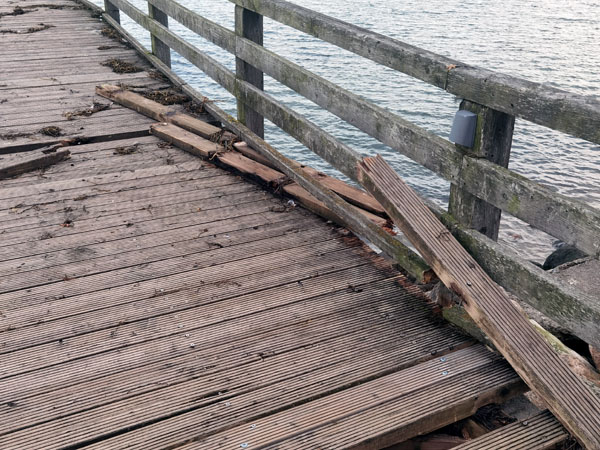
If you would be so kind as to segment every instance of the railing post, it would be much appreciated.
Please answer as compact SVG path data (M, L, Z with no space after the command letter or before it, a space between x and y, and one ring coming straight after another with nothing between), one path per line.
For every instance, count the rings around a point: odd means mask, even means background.
M239 6L235 6L235 29L236 35L250 40L260 45L263 45L263 16ZM264 117L239 100L237 101L238 120L263 139L264 136ZM238 78L251 84L262 90L264 89L264 78L262 72L239 58L236 58L236 74Z
M458 147L470 156L486 159L503 167L508 167L512 142L515 118L516 117L463 99L459 109L473 112L478 115L475 140L473 148ZM484 234L493 240L497 240L501 214L501 210L482 200L453 184L450 190L449 212L461 223Z
M159 58L162 62L170 68L171 66L171 58L170 47L163 42L151 33L151 38L152 54ZM167 28L168 28L168 15L150 3L148 1L149 16Z
M118 23L120 24L120 12L118 8L109 0L104 0L105 8L105 12L113 19Z

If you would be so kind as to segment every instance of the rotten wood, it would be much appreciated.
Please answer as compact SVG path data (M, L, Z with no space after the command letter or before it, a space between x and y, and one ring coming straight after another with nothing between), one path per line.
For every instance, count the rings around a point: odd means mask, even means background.
M498 349L532 390L542 397L552 412L579 441L582 445L592 448L600 448L600 400L580 378L574 374L533 327L524 314L489 277L422 202L414 191L405 184L396 173L381 157L365 158L357 167L358 175L364 187L382 203L390 216L420 252L444 284L463 298L466 311L489 337Z
M346 200L350 203L372 213L385 217L386 213L383 207L369 194L336 178L314 169L308 166L302 166L303 171L309 175L320 180L323 184ZM243 142L234 143L234 148L245 156L269 167L275 168L275 166L266 158Z
M160 138L192 154L205 158L210 158L218 152L223 150L221 146L209 140L204 139L197 135L175 125L169 123L163 122L164 123L152 124L150 128L150 132Z

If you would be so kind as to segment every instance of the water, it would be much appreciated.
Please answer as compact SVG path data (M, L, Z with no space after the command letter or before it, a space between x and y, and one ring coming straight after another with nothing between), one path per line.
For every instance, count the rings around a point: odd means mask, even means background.
M538 2L465 0L396 1L392 0L295 0L297 4L464 62L586 95L600 96L600 1L543 0ZM459 99L440 90L265 18L265 47L447 139ZM600 208L600 147L542 127L517 119L509 168L531 179L549 185L561 193ZM445 207L448 200L448 183L266 76L265 90L363 154L382 153L407 182L424 195ZM499 238L528 259L542 261L556 243L555 239L504 213ZM220 107L235 114L235 101L227 92L174 52L173 69L203 94L219 102ZM264 133L268 141L287 155L326 172L339 175L318 157L268 122ZM180 0L181 4L232 30L234 5L226 0ZM170 28L233 70L235 66L233 57L170 19ZM123 25L149 48L149 34L124 16ZM146 12L145 0L132 0L134 4Z

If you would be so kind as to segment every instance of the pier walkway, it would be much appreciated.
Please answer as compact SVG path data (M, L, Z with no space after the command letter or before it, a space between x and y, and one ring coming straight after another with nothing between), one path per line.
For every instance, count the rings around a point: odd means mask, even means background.
M68 139L71 158L44 169L0 181L0 449L102 448L231 448L382 448L437 429L468 416L487 403L500 401L525 390L524 384L504 360L436 318L421 291L344 228L328 222L240 177L176 148L147 133L152 120L94 94L95 86L103 83L122 84L142 93L169 88L169 84L89 10L70 0L14 0L0 5L0 164Z

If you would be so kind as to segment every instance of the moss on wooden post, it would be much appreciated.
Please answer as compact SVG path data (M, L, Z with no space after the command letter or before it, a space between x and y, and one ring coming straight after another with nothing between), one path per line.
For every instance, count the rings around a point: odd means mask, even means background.
M478 104L463 100L460 106L460 110L467 110L477 114L477 125L473 148L468 148L456 145L468 155L479 158L484 158L503 167L508 167L515 117ZM476 230L495 240L497 240L501 214L501 210L469 193L458 185L452 184L450 194L449 211L459 222L468 227Z

